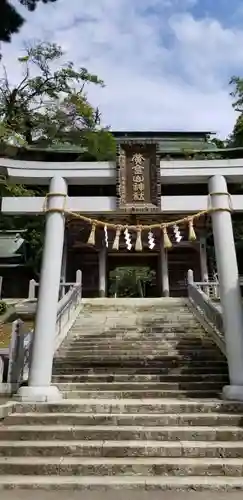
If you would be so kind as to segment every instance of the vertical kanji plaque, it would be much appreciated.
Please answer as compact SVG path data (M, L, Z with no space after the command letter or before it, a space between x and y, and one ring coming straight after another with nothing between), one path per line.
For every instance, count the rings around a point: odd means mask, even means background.
M160 170L160 161L156 143L146 143L122 142L117 147L117 168L118 208L123 211L134 211L139 212L160 211L161 207L161 193Z

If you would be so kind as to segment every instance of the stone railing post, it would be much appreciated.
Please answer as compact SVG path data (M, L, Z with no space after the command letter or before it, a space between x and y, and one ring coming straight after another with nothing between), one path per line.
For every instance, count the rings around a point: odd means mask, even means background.
M77 270L76 273L76 282L77 284L81 284L82 282L82 272L81 270Z
M189 269L187 273L187 280L188 284L192 285L194 282L194 275L193 270Z
M4 362L2 357L0 355L0 384L3 383L4 367Z
M35 299L35 293L36 285L36 281L33 279L32 278L29 282L28 299L32 300Z

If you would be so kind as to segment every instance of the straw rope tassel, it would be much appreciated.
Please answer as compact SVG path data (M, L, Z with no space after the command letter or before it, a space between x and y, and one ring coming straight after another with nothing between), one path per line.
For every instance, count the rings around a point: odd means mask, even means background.
M168 235L167 228L166 226L162 226L163 238L164 249L165 248L172 248L172 242L171 242L169 237Z
M143 247L142 246L142 236L141 238L142 229L140 226L137 230L137 234L135 247L135 251L142 251Z
M119 225L116 229L116 232L114 241L112 247L113 250L117 250L118 252L119 248L120 238L121 232L121 228Z
M95 243L95 238L96 224L94 223L93 222L91 230L87 243L89 245L93 245L94 247Z
M195 241L197 239L193 224L193 218L190 218L188 224L189 222L189 232L188 237L189 241Z

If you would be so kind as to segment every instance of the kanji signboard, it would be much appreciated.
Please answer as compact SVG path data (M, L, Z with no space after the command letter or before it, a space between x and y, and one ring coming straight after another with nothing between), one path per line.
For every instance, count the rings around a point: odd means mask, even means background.
M117 158L118 174L118 208L127 211L156 211L160 210L160 172L159 161L156 148L156 144L139 144L123 143L118 146Z

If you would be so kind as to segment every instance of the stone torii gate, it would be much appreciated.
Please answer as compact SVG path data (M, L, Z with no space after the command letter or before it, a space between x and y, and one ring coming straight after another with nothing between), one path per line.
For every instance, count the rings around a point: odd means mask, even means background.
M18 399L31 402L46 401L58 401L62 397L57 387L51 384L54 349L54 341L62 258L65 224L65 216L64 203L67 196L67 184L64 178L56 176L51 179L47 200L45 238L43 253L40 284L32 352L32 359L28 386L20 388L17 395ZM243 314L237 262L230 209L230 200L225 178L219 174L209 178L209 193L211 201L212 217L214 240L220 286L220 294L223 312L226 348L229 369L230 385L223 388L223 396L227 399L243 400Z

